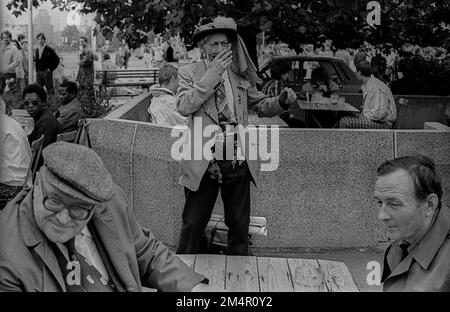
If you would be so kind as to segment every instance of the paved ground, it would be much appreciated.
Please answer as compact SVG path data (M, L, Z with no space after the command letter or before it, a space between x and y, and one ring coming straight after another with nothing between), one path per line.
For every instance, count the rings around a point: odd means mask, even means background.
M306 250L290 251L284 251L270 250L259 248L253 248L252 251L254 256L280 257L291 258L314 259L318 259L345 262L357 286L361 292L378 292L382 291L382 287L373 285L373 286L368 285L367 281L367 277L371 270L367 268L367 264L372 261L378 261L382 268L384 249L382 246L381 248L369 250L365 249L338 250L310 251Z

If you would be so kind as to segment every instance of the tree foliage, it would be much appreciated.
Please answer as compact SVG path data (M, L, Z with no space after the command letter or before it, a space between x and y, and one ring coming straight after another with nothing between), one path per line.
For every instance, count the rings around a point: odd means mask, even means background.
M345 46L362 43L364 39L374 44L390 42L396 47L407 41L424 46L448 44L449 30L450 3L446 1L416 0L391 0L379 1L381 5L381 25L372 27L367 24L366 19L368 12L366 7L369 0L168 0L75 0L83 4L83 13L96 13L95 22L104 34L110 34L115 27L120 30L119 35L127 40L132 45L146 40L148 32L152 30L167 36L178 33L189 43L195 26L202 17L221 14L235 18L239 26L244 29L250 27L256 31L266 31L267 38L271 40L281 40L296 49L302 43L321 41L326 38L333 39L334 43ZM9 8L15 10L17 15L26 8L26 0L9 0ZM51 2L53 7L63 10L68 8L66 0L42 0ZM38 4L37 0L33 0L34 5Z
M80 33L78 29L75 25L66 25L61 34L61 36L66 37L68 41L69 44L75 41L78 42L78 41L80 37Z

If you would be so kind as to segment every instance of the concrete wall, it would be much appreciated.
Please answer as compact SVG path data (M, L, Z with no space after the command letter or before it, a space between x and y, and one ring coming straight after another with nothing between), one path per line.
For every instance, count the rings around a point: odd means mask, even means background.
M152 96L150 92L145 92L133 98L127 103L123 105L106 116L105 119L121 119L146 122L150 121L150 116L148 112L148 108L150 104Z
M382 225L377 221L377 210L371 199L377 166L396 155L403 155L420 152L430 156L436 161L444 183L445 200L449 203L450 185L450 144L450 132L420 130L402 131L376 130L360 130L280 129L280 161L278 169L273 172L261 172L258 188L252 187L252 215L266 217L268 222L268 237L256 236L254 242L256 247L313 247L330 248L375 246L386 238ZM143 122L134 122L126 120L92 120L90 132L94 149L99 153L118 184L122 186L129 196L141 224L149 228L166 243L173 246L177 244L184 201L183 189L178 183L178 163L171 159L170 148L175 139L170 136L171 129ZM215 209L219 214L223 208L219 199Z

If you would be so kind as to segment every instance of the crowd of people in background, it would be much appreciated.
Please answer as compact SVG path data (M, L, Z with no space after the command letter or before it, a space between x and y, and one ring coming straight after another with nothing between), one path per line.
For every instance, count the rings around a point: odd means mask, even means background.
M413 57L419 57L425 60L433 60L439 62L445 62L450 65L450 53L445 47L423 47L406 43L399 49L394 48L392 44L375 45L365 42L357 47L335 47L332 40L325 40L323 44L315 46L312 44L302 44L299 52L290 48L284 43L271 43L260 47L258 54L258 58L259 68L263 68L268 61L275 56L297 56L295 55L334 57L342 59L346 65L356 72L356 67L360 61L366 61L371 63L374 75L386 83L390 84L393 81L403 78L404 74L400 64L402 60Z

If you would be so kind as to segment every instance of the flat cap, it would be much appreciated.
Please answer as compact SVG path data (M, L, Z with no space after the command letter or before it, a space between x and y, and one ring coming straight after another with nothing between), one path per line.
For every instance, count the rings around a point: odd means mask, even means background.
M49 182L56 188L77 198L98 202L103 202L112 198L114 194L114 183L111 175L104 165L98 154L86 146L61 141L49 145L42 151L45 168L51 173L46 175L50 180Z

